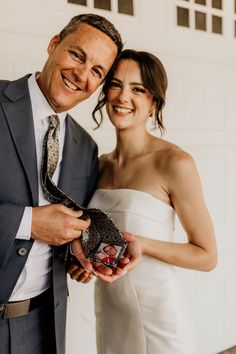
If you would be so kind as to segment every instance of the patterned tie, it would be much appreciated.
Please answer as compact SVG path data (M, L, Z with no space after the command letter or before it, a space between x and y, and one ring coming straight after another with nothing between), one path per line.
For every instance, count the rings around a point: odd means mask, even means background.
M60 123L59 119L57 115L53 115L49 117L49 127L44 138L43 145L42 163L41 170L41 181L44 198L51 203L61 202L54 199L57 197L53 195L53 189L56 187L52 179L54 173L58 162L59 152L59 140L58 136L59 136Z
M57 115L53 115L49 117L49 127L47 132L46 132L43 144L42 162L41 171L41 182L44 198L52 204L58 203L77 210L83 209L75 201L70 198L53 182L52 178L57 166L59 154L59 135L60 123L59 119Z
M91 223L88 229L83 232L81 239L86 256L95 261L99 261L96 257L96 251L101 243L109 244L118 246L119 252L117 256L117 261L113 264L106 264L113 267L117 265L118 260L122 255L126 247L127 243L122 234L108 214L99 209L95 209L85 208L80 205L71 198L66 195L52 180L58 161L59 153L59 136L60 122L57 115L53 115L49 117L49 127L47 132L46 132L43 144L42 162L41 171L41 182L43 194L46 200L47 200L52 204L59 203L75 210L83 210L82 220L88 217L91 219ZM67 260L68 253L69 247L66 252L65 261Z

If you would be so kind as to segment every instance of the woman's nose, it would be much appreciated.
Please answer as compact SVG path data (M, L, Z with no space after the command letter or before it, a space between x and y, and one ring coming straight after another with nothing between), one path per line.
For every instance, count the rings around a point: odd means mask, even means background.
M124 90L124 89L120 91L118 97L119 98L117 98L120 103L124 103L128 102L129 98L129 96L127 90Z

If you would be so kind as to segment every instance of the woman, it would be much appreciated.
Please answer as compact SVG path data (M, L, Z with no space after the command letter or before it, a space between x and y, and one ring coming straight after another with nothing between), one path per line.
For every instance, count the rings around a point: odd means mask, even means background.
M114 69L105 81L94 115L106 104L107 113L116 130L117 142L115 150L100 157L100 177L96 191L90 203L90 207L100 208L109 213L120 229L135 234L141 245L142 259L136 268L110 285L98 279L96 283L95 296L97 323L98 354L193 354L197 352L191 332L188 317L186 299L177 278L175 266L203 271L209 271L216 266L216 245L212 223L205 204L198 172L191 156L179 147L169 142L150 134L145 127L150 116L163 133L162 110L164 106L167 83L166 73L159 59L150 53L131 50L124 50L119 57ZM187 236L187 243L173 243L175 214L177 214Z

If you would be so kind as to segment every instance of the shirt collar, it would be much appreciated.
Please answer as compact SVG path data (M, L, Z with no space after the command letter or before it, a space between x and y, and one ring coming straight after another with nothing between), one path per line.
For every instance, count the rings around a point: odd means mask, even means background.
M38 77L40 73L38 72L29 77L28 82L29 91L31 100L33 115L34 122L44 119L50 116L51 115L55 115L55 112L50 105L41 91L38 85L36 80ZM56 113L58 116L60 120L61 124L63 124L65 120L67 113L68 112L62 112L60 113Z

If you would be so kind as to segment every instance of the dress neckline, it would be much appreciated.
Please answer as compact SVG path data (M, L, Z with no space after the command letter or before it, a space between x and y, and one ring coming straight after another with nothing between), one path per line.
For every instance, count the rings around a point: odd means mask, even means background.
M151 194L147 192L130 188L98 188L95 190L100 191L118 191L123 191L127 192L128 191L143 194L159 202L163 205L167 207L173 209L171 210L175 210L172 206L166 203L160 199L155 197Z

